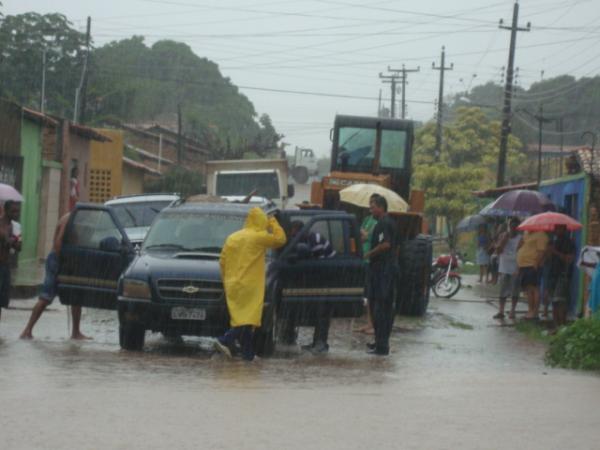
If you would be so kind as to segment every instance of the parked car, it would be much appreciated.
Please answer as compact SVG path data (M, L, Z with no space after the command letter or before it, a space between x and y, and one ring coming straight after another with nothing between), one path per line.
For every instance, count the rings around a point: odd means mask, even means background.
M133 245L139 247L144 239L154 219L160 211L180 198L177 194L143 194L141 195L122 196L107 201L105 205L111 207L115 212L129 239Z
M161 211L155 219L139 253L135 252L114 209L96 205L79 204L73 212L66 230L60 259L59 296L62 303L117 310L119 319L119 339L121 347L128 350L142 350L147 330L172 335L218 336L228 328L229 320L219 266L219 254L227 236L242 228L251 204L179 202ZM256 333L258 354L269 355L274 349L277 329L292 321L295 326L314 326L317 311L324 305L331 306L333 317L359 317L363 311L364 264L361 253L359 227L354 216L338 211L266 210L270 214L274 214L287 232L293 220L302 220L305 224L301 232L288 242L284 248L267 253L266 292L262 326ZM302 233L317 231L331 241L337 255L330 259L314 259L299 242Z

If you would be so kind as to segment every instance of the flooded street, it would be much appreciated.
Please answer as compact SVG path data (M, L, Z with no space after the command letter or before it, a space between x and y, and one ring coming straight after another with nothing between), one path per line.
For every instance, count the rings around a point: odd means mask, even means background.
M434 300L426 319L396 321L391 358L384 359L365 354L366 337L351 331L360 324L339 320L333 324L330 353L324 357L304 354L296 347L279 348L274 357L249 363L226 360L211 351L209 340L186 339L184 343L170 343L157 334L149 338L143 354L129 353L119 350L115 313L90 310L84 311L83 328L95 340L81 343L67 340L67 313L57 302L39 323L34 342L20 341L16 338L27 318L32 301L13 301L14 309L4 312L0 330L0 398L3 448L212 448L322 448L326 449L395 448L497 449L502 448L597 448L596 414L600 396L600 376L547 368L542 363L544 348L508 327L499 327L490 319L495 309L466 288L458 295L463 301ZM311 329L302 329L300 343L309 342Z

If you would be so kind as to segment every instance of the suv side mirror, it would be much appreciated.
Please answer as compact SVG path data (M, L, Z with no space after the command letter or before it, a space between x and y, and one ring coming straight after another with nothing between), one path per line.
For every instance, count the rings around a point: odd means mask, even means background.
M290 198L294 197L295 193L295 187L293 184L289 184L287 187L287 194L288 198Z

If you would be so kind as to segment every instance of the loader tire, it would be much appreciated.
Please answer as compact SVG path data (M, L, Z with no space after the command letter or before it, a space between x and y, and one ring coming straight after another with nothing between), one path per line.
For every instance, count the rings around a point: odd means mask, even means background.
M401 246L401 251L399 259L399 268L398 285L396 301L396 310L397 314L412 316L422 316L426 313L429 301L430 293L430 281L432 258L432 243L428 235L418 235L415 239L407 241Z

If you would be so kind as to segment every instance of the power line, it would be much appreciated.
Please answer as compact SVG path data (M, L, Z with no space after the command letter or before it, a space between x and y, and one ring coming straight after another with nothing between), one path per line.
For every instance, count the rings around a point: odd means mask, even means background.
M300 95L305 95L322 97L339 98L362 100L377 100L377 97L351 95L349 94L339 94L301 90L281 89L257 86L241 85L237 85L230 84L229 87L234 88L249 90ZM223 84L212 82L201 82L197 81L172 78L159 78L146 75L121 73L108 71L102 68L99 68L99 72L106 73L112 75L136 78L149 79L162 82L174 82L182 84L190 84L216 87ZM411 99L407 101L414 103L425 104L431 104L434 102L422 100Z

